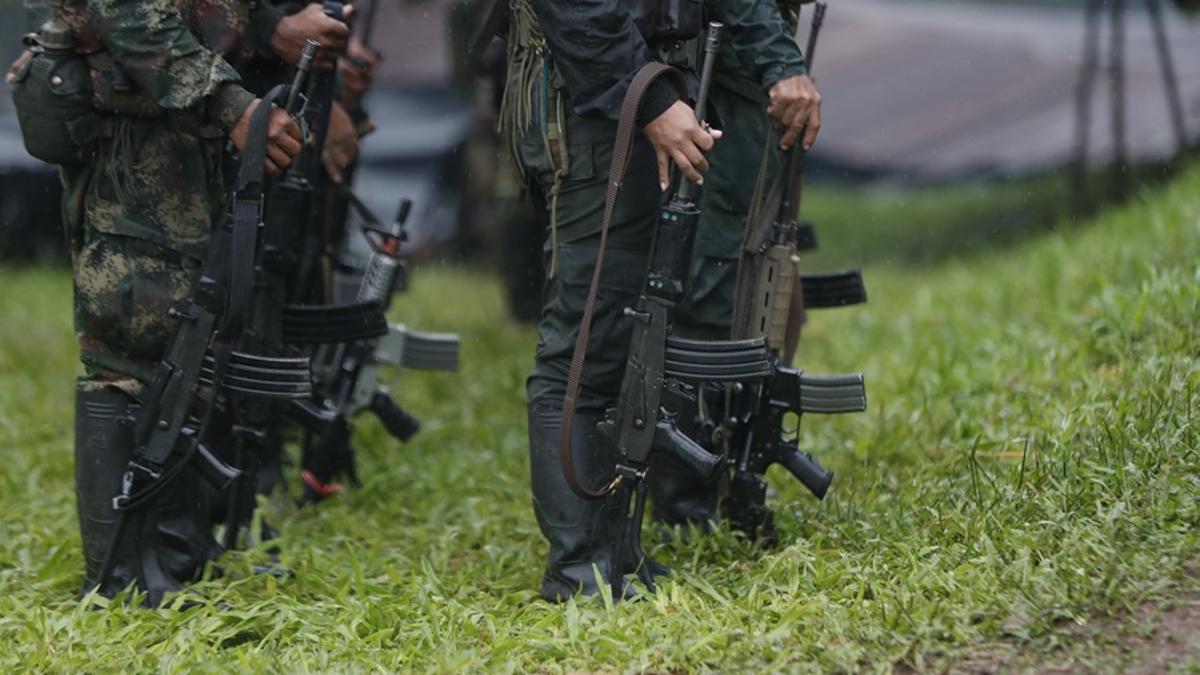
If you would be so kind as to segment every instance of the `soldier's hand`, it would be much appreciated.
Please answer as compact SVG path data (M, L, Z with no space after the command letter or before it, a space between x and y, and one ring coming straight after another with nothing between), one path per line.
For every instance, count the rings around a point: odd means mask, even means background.
M325 15L321 3L313 3L307 5L300 11L282 18L278 23L269 41L272 51L289 65L294 66L299 62L306 40L311 39L321 45L316 62L316 69L326 71L332 69L339 55L345 52L350 33L349 27L345 22L353 13L353 5L346 4L343 10L343 21Z
M348 44L345 56L338 61L339 80L343 87L343 102L347 103L359 99L369 90L382 59L382 55L378 52L363 45L359 40L352 38Z
M6 83L11 86L16 83L17 75L25 65L32 57L33 53L32 50L25 49L22 53L14 62L10 67L5 76Z
M331 110L328 130L322 156L322 161L329 176L336 183L342 183L344 170L355 160L358 150L358 137L350 116L340 103L334 103Z
M722 136L720 131L702 127L698 122L693 108L683 101L676 101L673 105L644 127L643 131L655 149L657 159L660 188L665 191L669 183L670 164L672 160L690 181L699 184L703 183L702 174L707 170L709 165L704 153L712 148L716 140Z
M784 79L776 83L769 92L770 102L767 111L774 121L776 128L784 132L780 144L782 149L787 150L802 136L802 145L805 150L810 149L815 142L820 130L821 122L821 96L808 76L800 75Z
M268 174L277 175L289 166L292 160L301 150L303 138L299 125L287 112L276 106L272 111L268 126L265 168ZM228 136L239 152L245 151L251 116L262 100L257 98L247 106Z

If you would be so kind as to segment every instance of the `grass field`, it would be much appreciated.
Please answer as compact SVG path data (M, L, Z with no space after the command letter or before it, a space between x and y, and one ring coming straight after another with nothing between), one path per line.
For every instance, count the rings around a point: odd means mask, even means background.
M407 374L398 385L400 398L426 421L418 440L398 447L370 420L359 426L364 488L314 509L276 514L283 526L282 559L295 575L283 580L249 574L262 550L228 555L224 576L198 585L200 603L186 610L90 609L76 598L82 568L71 488L71 395L75 365L66 274L42 270L0 270L0 666L43 671L140 669L165 671L486 670L512 671L867 670L954 665L970 654L1019 652L1006 668L1066 663L1111 670L1138 657L1120 648L1122 634L1139 631L1134 612L1197 591L1200 466L1200 171L1196 170L1093 222L989 254L978 252L922 268L876 265L868 269L869 306L814 316L800 364L815 371L865 371L872 408L865 415L806 419L802 440L839 474L828 501L818 504L784 476L775 476L783 547L760 553L726 532L651 547L680 572L652 598L614 606L599 600L552 606L535 599L545 550L529 508L522 380L531 362L532 332L507 324L497 284L472 272L422 267L396 314L417 327L461 331L464 355L461 374Z

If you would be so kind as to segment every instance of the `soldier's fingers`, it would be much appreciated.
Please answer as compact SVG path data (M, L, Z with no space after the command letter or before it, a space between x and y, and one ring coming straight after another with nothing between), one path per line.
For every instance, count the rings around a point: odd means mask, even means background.
M324 32L327 38L329 38L336 44L340 44L344 46L349 37L349 28L347 24L341 21L335 20L328 21Z
M281 133L278 138L272 139L272 144L284 152L290 157L294 156L300 152L302 145L301 141L286 133Z
M702 151L706 151L711 150L715 142L714 138L707 129L697 127L691 134L691 141Z
M802 127L792 126L788 126L780 141L780 146L784 151L788 150L793 146L803 130Z
M352 4L344 4L342 12L342 20L348 20L354 15L355 11L355 6Z
M669 178L670 160L666 151L658 147L655 147L656 157L658 170L660 190L665 192L669 184Z
M671 156L675 163L688 179L697 184L703 184L703 179L702 174L695 168L689 158L681 150L674 150Z
M691 163L699 172L703 173L707 171L709 167L708 161L701 149L698 145L686 145L683 150L684 153L688 158Z
M273 162L269 156L266 159L264 167L267 174L271 176L276 176L280 174L281 170L279 166Z
M279 168L287 167L290 163L291 157L281 149L272 144L268 144L266 158L269 163L273 163Z
M786 150L792 147L795 143L802 135L809 118L810 109L805 109L800 111L794 116L787 120L788 126L781 141L781 147Z
M332 181L339 184L342 182L342 172L338 160L334 157L334 153L326 151L323 155L322 160L327 173Z
M803 142L803 147L807 150L811 148L817 139L821 126L821 119L820 108L818 107L812 111L807 124Z
M303 134L300 126L295 119L290 116L285 114L283 128L287 136L288 136L295 140L299 143L303 143Z

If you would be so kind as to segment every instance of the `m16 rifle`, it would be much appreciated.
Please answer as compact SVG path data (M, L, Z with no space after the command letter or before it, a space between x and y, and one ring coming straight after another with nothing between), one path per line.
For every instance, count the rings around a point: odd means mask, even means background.
M595 299L602 268L608 226L632 145L633 121L642 95L654 79L669 74L682 92L685 88L680 72L662 64L650 63L635 75L624 101L615 144L599 252L568 379L560 437L560 450L565 480L577 495L586 500L613 499L622 524L613 548L611 580L613 597L624 597L625 575L633 572L651 590L655 579L667 570L647 557L640 544L647 492L646 479L652 453L665 453L691 469L701 480L709 480L721 470L722 458L709 452L681 432L662 405L665 390L691 397L691 381L745 381L770 374L770 364L761 339L741 342L684 340L669 336L672 311L685 296L695 232L700 213L693 197L693 187L682 175L674 195L658 214L645 284L634 306L625 313L634 320L631 344L618 401L598 429L620 452L614 478L598 491L580 483L575 467L571 443L572 429ZM704 123L707 96L722 28L720 23L710 23L705 38L699 93L696 102L697 120Z
M229 489L242 474L241 470L220 459L210 446L211 425L218 410L230 408L232 396L261 399L289 398L311 392L309 359L252 351L253 343L245 338L253 329L255 261L263 243L260 231L263 209L263 177L269 120L276 101L287 99L289 112L295 112L301 104L297 95L304 87L318 46L310 42L291 88L280 86L265 94L251 117L246 145L225 220L212 234L193 294L171 312L179 323L157 371L132 419L135 449L112 505L120 516L99 575L102 584L111 573L112 555L122 537L128 515L152 504L155 497L184 471L195 470L218 490Z
M805 150L798 145L786 153L782 173L766 203L776 208L763 210L774 218L750 219L738 271L733 335L734 339L765 339L772 363L772 374L757 383L740 383L727 390L728 411L716 436L724 447L731 475L723 510L735 528L769 543L775 537L771 513L766 506L766 470L773 464L782 464L817 498L824 498L833 476L809 454L798 449L795 440L785 438L784 423L788 414L819 413L829 414L859 412L867 407L862 375L814 376L789 366L802 314L806 308L842 306L866 301L860 273L855 270L826 275L801 276L797 274L798 251L816 246L811 225L796 222L802 191ZM816 2L805 55L811 73L827 3Z
M339 474L347 476L354 485L358 483L350 437L350 419L366 410L372 412L394 438L406 443L418 430L421 423L393 400L388 389L379 382L383 366L449 371L458 369L458 335L420 332L408 329L404 324L389 323L385 333L379 336L317 347L313 354L313 365L318 401L301 403L307 419L324 421L319 427L309 426L303 456L302 476L305 483L305 501L315 501L334 493L339 488L330 482ZM400 249L407 238L404 228L411 211L412 201L403 199L392 227L385 227L356 196L347 190L345 196L364 221L363 233L373 250L360 276L356 273L355 301L388 309L395 294L407 288L407 266Z

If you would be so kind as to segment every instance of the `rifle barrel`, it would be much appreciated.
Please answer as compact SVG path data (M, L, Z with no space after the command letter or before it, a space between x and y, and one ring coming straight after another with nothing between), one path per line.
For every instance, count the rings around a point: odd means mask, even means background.
M318 43L310 39L306 43L300 59L297 65L297 69L292 83L288 91L285 108L288 112L294 114L298 112L297 104L302 91L307 87L308 78L320 47Z
M695 111L698 122L703 125L707 112L707 99L711 87L712 75L717 54L719 50L721 35L724 27L722 23L713 21L708 23L704 47L704 56L701 68L701 75L697 101L695 107ZM675 197L681 200L690 200L693 188L692 183L685 177L681 175Z
M781 177L783 184L783 191L776 220L780 223L786 223L795 217L798 180L805 151L797 143L787 152ZM827 8L827 2L817 0L815 7L806 48L804 55L808 72L811 77L814 59Z

